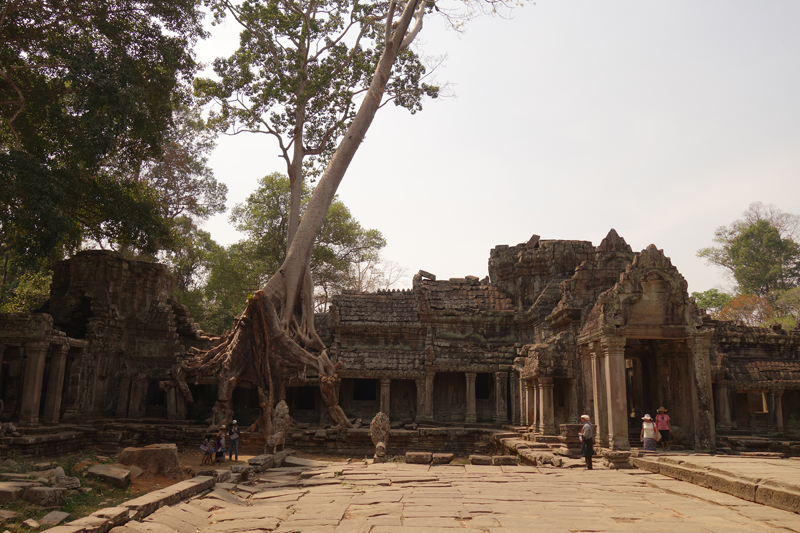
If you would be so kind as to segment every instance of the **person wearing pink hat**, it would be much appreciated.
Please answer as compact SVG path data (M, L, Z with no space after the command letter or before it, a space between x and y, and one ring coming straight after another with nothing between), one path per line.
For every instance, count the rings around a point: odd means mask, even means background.
M645 414L642 418L643 422L640 434L640 440L643 442L645 451L657 451L656 436L656 432L657 430L654 422L649 414Z

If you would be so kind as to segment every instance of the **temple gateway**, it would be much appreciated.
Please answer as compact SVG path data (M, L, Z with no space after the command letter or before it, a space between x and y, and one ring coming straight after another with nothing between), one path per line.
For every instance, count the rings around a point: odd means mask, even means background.
M317 327L339 369L338 402L350 418L368 423L377 412L388 414L394 428L417 432L422 427L489 428L513 425L532 439L547 442L585 413L593 417L600 446L624 451L637 444L641 417L664 405L672 418L675 445L702 451L724 451L727 436L750 435L788 439L800 436L800 330L750 327L712 319L688 295L686 282L665 254L653 245L637 253L612 229L597 247L588 241L531 239L515 246L499 245L490 251L488 278L469 277L440 280L424 270L414 276L412 289L371 293L345 293L334 298L328 313L317 316ZM78 254L57 267L45 313L0 315L0 398L3 402L2 420L29 427L67 422L84 423L102 419L192 421L205 428L217 397L214 378L188 376L195 402L187 403L176 389L164 385L168 369L191 348L207 349L219 340L206 335L174 298L174 282L164 266L127 260L108 252L91 251ZM316 376L312 369L288 382L285 398L294 421L303 427L329 427ZM231 404L242 427L256 420L260 411L254 384L239 383Z

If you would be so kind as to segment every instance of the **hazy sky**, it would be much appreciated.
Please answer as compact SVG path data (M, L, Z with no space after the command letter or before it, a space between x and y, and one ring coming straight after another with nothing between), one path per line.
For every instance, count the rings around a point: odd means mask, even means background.
M389 241L383 256L408 268L410 276L421 268L442 278L486 275L489 250L497 244L518 244L536 233L544 239L590 240L596 245L614 227L637 252L653 243L664 250L688 281L691 292L728 284L720 270L695 257L698 249L712 244L714 229L736 220L751 202L773 203L785 212L800 214L800 1L655 1L541 0L515 10L510 19L484 17L470 22L461 36L430 18L416 42L417 51L430 56L447 54L446 63L436 72L437 81L451 83L455 97L428 101L416 116L391 106L380 111L339 189L339 196L365 228L378 228ZM216 177L230 186L228 207L245 200L263 174L285 170L276 145L267 135L221 137L211 160ZM203 62L235 50L239 31L231 21L198 47L198 58ZM222 214L205 225L217 241L226 245L241 239Z

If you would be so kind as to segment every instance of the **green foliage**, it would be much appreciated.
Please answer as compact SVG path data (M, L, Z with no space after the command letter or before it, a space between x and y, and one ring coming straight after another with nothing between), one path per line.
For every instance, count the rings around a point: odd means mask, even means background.
M86 236L96 240L113 240L148 251L154 251L168 232L160 218L152 192L144 183L124 182L118 172L120 168L136 169L143 160L159 157L177 100L185 96L182 88L196 69L190 46L203 34L198 6L193 0L79 0L68 3L21 0L5 4L0 22L0 72L0 180L0 246L30 260L51 259L77 247Z
M6 288L4 285L0 301L0 313L29 313L39 311L49 298L52 272L44 270L36 272L26 272L14 281L16 286Z
M225 248L213 245L206 246L207 253L202 260L206 274L203 290L187 290L180 300L191 308L192 315L208 332L219 334L231 325L235 316L245 308L248 297L265 285L271 274L282 264L286 251L286 230L288 223L290 196L289 179L275 172L261 179L258 187L245 202L234 207L230 218L238 229L246 234L247 238ZM362 228L345 205L336 198L331 206L312 253L311 268L315 283L323 300L350 286L353 264L370 259L376 259L381 248L385 247L385 240L378 230ZM311 194L310 187L304 186L301 214Z
M722 308L730 302L733 296L713 288L703 292L693 292L691 295L695 300L697 304L701 309L705 309L713 318L717 318L718 315Z
M206 102L215 101L219 108L211 113L210 123L220 131L266 133L276 137L292 180L302 165L306 175L317 176L327 162L340 137L355 115L356 104L368 87L383 48L382 22L386 20L389 3L354 0L253 0L236 5L229 0L210 0L217 22L230 13L242 27L239 49L228 58L217 58L213 65L217 79L197 79L194 92ZM424 82L426 70L418 56L408 48L399 53L384 98L413 112L420 110L423 97L438 97L439 88Z
M737 284L737 293L767 296L772 300L781 292L796 286L800 283L800 247L794 238L798 225L798 217L782 213L773 207L754 203L745 214L744 218L736 221L729 226L717 228L714 240L719 246L700 249L697 255L706 259L710 263L726 268Z

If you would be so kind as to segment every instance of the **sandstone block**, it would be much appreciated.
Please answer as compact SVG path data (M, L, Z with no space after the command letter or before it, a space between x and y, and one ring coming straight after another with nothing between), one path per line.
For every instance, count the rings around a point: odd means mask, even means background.
M15 501L21 497L25 489L19 485L14 483L8 482L0 482L0 503L9 503Z
M432 453L432 464L450 464L454 458L454 454L450 453Z
M184 479L185 475L180 466L177 450L177 446L173 443L168 444L155 444L139 448L132 447L124 449L119 458L118 463L125 465L134 465L142 469L145 476L152 476L161 475L173 479Z
M499 456L492 456L492 464L496 466L504 465L509 466L517 465L518 463L517 457L513 455L503 455Z
M43 526L54 526L65 520L70 514L65 512L60 511L53 511L42 517L39 522Z
M432 460L432 452L410 452L406 452L405 459L406 457L406 463L413 464L430 464Z
M770 486L771 485L759 485L756 490L755 497L755 502L788 511L796 513L800 512L800 493L786 488Z
M756 491L756 486L754 483L712 472L708 472L705 477L705 482L707 487L712 489L732 495L748 501L755 501Z
M40 523L33 519L28 519L24 521L23 520L23 525L30 529L38 529L41 525Z
M470 464L475 465L492 465L492 456L476 455L469 455Z
M63 476L55 476L53 479L53 487L65 488L69 490L80 489L81 483L79 478L75 477L66 476L62 475Z
M257 466L261 466L265 464L269 464L271 465L274 461L274 456L271 454L263 454L261 455L255 456L249 459L248 462L249 465Z
M116 466L100 464L91 467L88 471L88 474L98 478L112 485L120 488L124 488L131 484L131 475L128 469Z
M0 510L0 522L9 521L15 520L17 518L18 514L17 512L5 510Z
M59 506L66 498L67 494L67 489L50 487L30 487L24 492L23 499L31 503L45 507Z

